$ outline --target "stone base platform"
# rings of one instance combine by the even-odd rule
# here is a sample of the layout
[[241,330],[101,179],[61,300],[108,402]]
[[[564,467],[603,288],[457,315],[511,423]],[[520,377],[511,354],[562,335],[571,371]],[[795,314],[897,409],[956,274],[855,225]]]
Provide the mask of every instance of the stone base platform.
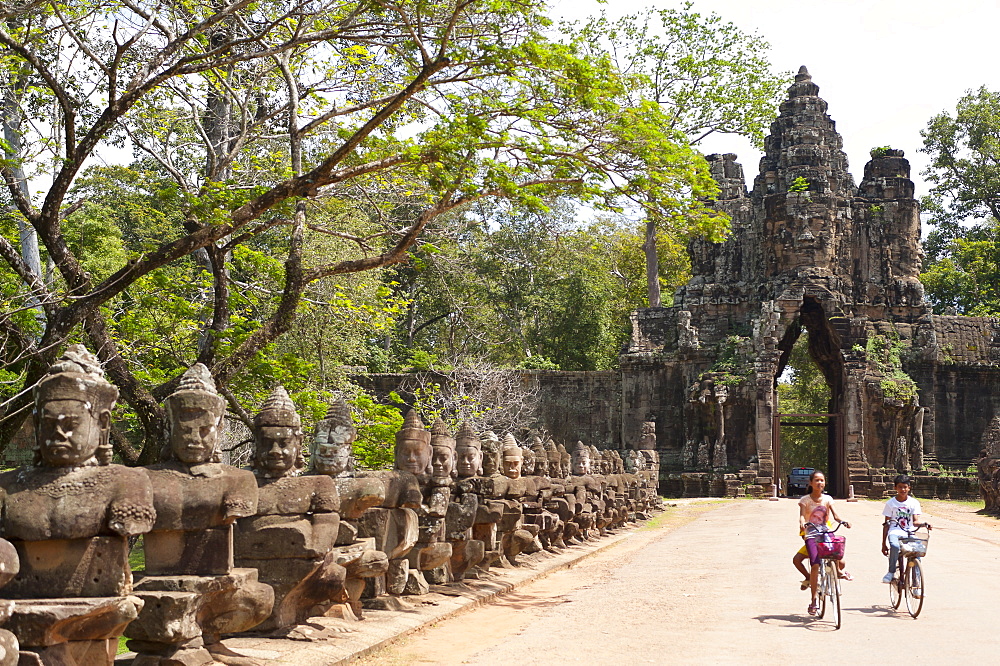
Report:
[[[556,555],[545,551],[522,557],[521,567],[509,569],[494,569],[475,580],[466,580],[459,584],[432,585],[428,594],[418,597],[405,597],[400,603],[406,605],[392,610],[366,610],[364,621],[352,621],[329,617],[313,617],[288,634],[288,639],[246,635],[224,639],[223,643],[235,652],[257,659],[262,663],[293,663],[297,666],[327,666],[349,662],[383,647],[426,626],[488,603],[495,598],[554,572],[570,567],[584,559],[629,539],[633,528],[625,528],[600,539],[568,547]],[[132,664],[135,654],[117,657],[116,666]]]

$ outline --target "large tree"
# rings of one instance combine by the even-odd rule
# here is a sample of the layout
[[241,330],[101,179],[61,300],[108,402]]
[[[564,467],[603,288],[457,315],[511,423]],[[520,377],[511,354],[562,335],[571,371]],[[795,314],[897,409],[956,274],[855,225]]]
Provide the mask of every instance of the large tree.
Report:
[[[165,426],[158,401],[171,391],[184,364],[206,363],[237,414],[247,414],[232,389],[244,371],[294,326],[305,304],[333,302],[311,292],[329,278],[376,269],[402,261],[429,222],[449,211],[491,198],[539,208],[543,198],[564,193],[599,209],[637,204],[679,232],[721,233],[726,221],[702,204],[715,190],[706,168],[659,104],[629,97],[637,83],[590,44],[587,35],[565,33],[553,42],[541,0],[462,0],[458,2],[355,0],[257,1],[160,3],[149,0],[69,0],[0,5],[0,67],[5,137],[0,172],[5,184],[0,235],[4,290],[0,326],[5,397],[0,415],[0,444],[5,444],[27,416],[31,388],[69,339],[84,338],[97,353],[139,426],[140,437],[115,442],[127,461],[153,461]],[[152,293],[149,309],[183,324],[157,373],[138,372],[133,351],[150,337],[130,315]],[[112,149],[139,159],[114,187],[125,200],[151,202],[140,216],[115,204],[90,170]],[[25,260],[17,244],[29,227],[38,237],[46,269]]]
[[[583,24],[581,31],[595,54],[607,52],[618,71],[630,74],[635,85],[628,93],[633,104],[648,101],[659,106],[670,129],[682,133],[693,147],[713,133],[727,133],[745,136],[758,146],[763,146],[764,132],[776,115],[780,92],[790,81],[789,73],[775,75],[768,59],[769,44],[757,34],[747,33],[715,14],[702,15],[692,10],[692,2],[679,9],[652,9],[611,21],[603,12]],[[656,215],[647,213],[644,244],[649,307],[661,306],[659,259],[657,233],[668,233],[670,227]],[[722,240],[719,234],[710,234],[710,240]]]
[[922,279],[929,298],[939,312],[951,306],[964,315],[1000,315],[1000,94],[983,87],[976,91],[970,91],[959,100],[954,113],[942,112],[931,119],[922,134],[924,141],[922,151],[930,155],[931,161],[924,174],[932,185],[930,193],[922,202],[925,211],[930,213],[929,223],[934,227],[924,244],[927,259]]

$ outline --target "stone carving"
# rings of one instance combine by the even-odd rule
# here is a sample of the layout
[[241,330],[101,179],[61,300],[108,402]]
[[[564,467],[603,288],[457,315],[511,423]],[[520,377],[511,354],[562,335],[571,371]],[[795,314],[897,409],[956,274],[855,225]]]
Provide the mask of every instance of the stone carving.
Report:
[[342,398],[330,405],[326,417],[317,423],[313,440],[310,473],[333,477],[340,503],[340,512],[335,544],[331,552],[337,564],[345,568],[344,588],[348,598],[349,612],[337,604],[326,609],[324,614],[348,620],[362,618],[362,597],[366,594],[373,599],[384,594],[386,573],[389,565],[387,554],[375,548],[375,536],[359,538],[359,521],[369,509],[383,504],[387,496],[384,480],[373,476],[357,476],[352,446],[358,434],[352,419],[350,408]]
[[418,476],[423,476],[430,473],[431,463],[430,433],[425,428],[415,410],[410,410],[406,416],[403,427],[396,435],[396,444],[394,452],[396,469]]
[[[149,531],[156,517],[151,486],[143,470],[110,464],[109,434],[111,411],[119,393],[107,380],[96,358],[81,345],[72,345],[37,384],[34,394],[35,464],[0,475],[2,509],[2,536],[10,541],[16,553],[3,553],[4,569],[21,562],[18,576],[7,585],[4,596],[18,600],[10,612],[8,626],[18,637],[24,663],[63,664],[111,664],[124,626],[136,617],[144,602],[131,595],[133,582],[128,562],[128,538]],[[5,648],[14,646],[0,639]]]
[[254,437],[255,451],[253,469],[258,485],[258,503],[256,515],[239,519],[235,533],[235,562],[238,567],[256,569],[261,582],[271,586],[274,591],[274,603],[269,617],[256,627],[256,631],[284,630],[302,622],[320,605],[347,601],[345,557],[334,549],[339,536],[339,493],[334,479],[325,475],[301,476],[303,435],[300,418],[285,389],[279,386],[275,388],[254,419]]
[[[147,605],[126,631],[131,648],[140,654],[135,664],[210,663],[213,658],[235,664],[252,662],[229,652],[221,643],[221,635],[248,630],[269,617],[274,599],[273,589],[257,580],[257,570],[234,567],[233,522],[256,514],[258,501],[257,481],[252,472],[221,464],[218,450],[226,403],[216,390],[214,381],[206,366],[197,363],[185,372],[176,391],[164,400],[169,425],[168,442],[163,461],[148,468],[156,511],[156,523],[143,540],[147,575],[138,582],[134,591]],[[281,463],[290,468],[295,466],[287,458]]]
[[692,315],[690,311],[684,310],[680,310],[677,317],[678,325],[678,347],[682,349],[697,349],[701,347],[699,340],[699,330],[691,324]]

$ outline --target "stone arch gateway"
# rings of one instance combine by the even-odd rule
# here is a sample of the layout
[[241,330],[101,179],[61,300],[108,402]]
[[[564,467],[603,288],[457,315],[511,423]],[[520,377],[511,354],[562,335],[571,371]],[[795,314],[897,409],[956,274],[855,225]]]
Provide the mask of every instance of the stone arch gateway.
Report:
[[655,421],[663,477],[671,494],[771,493],[776,473],[774,442],[776,384],[796,337],[808,330],[811,356],[821,368],[831,390],[830,412],[840,415],[830,445],[830,489],[844,497],[852,484],[857,495],[883,496],[887,475],[942,465],[965,468],[979,455],[985,431],[1000,414],[1000,338],[996,319],[933,315],[919,280],[921,262],[919,209],[903,150],[875,149],[859,186],[850,174],[841,138],[807,69],[801,68],[771,128],[752,191],[748,191],[736,155],[710,155],[707,160],[722,191],[716,205],[732,217],[732,236],[723,243],[691,242],[692,279],[676,292],[673,307],[641,309],[633,314],[633,338],[621,358],[621,425],[624,444],[637,439],[642,422]]

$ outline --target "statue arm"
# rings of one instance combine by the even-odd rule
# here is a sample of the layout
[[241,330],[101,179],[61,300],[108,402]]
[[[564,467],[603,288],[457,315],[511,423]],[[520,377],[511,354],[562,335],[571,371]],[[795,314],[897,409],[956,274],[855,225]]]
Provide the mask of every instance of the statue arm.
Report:
[[255,515],[257,511],[258,499],[258,488],[255,477],[251,471],[239,469],[231,469],[232,474],[229,480],[227,491],[224,497],[222,509],[223,515],[223,525],[232,524],[236,519]]
[[115,496],[108,507],[107,518],[107,527],[113,532],[122,536],[133,536],[149,532],[155,523],[156,513],[154,508],[153,491],[149,478],[144,470],[123,468],[124,472],[119,475]]

